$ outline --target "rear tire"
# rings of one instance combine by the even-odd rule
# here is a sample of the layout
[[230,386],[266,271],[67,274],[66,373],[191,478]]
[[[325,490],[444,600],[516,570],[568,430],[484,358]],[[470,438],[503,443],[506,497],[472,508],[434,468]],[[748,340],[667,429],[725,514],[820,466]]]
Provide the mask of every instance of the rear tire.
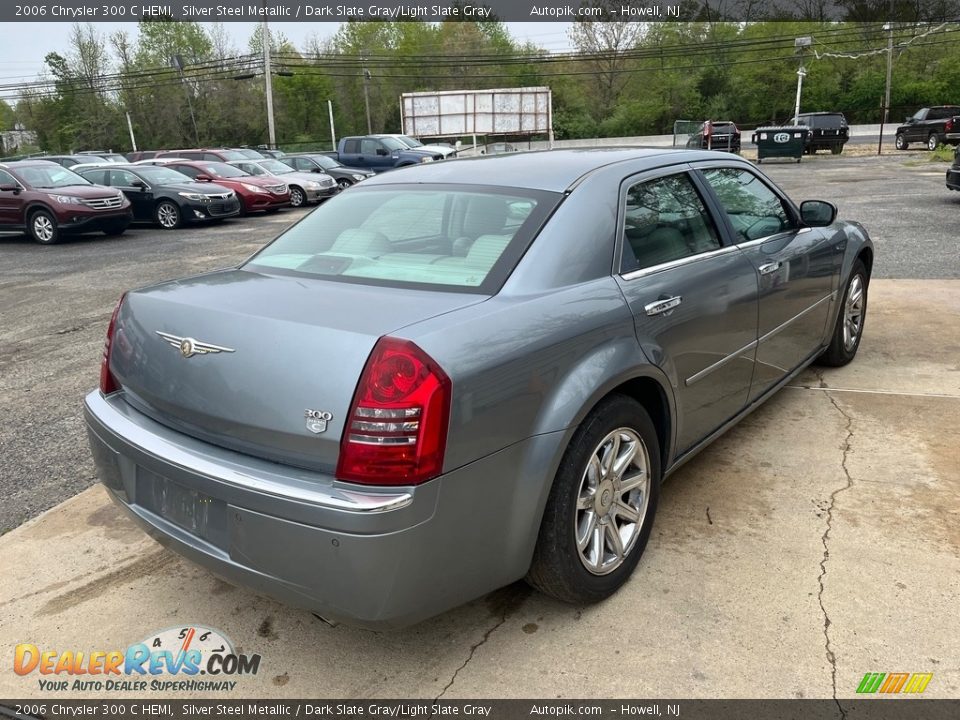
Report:
[[818,359],[818,364],[834,367],[841,367],[852,361],[858,350],[862,337],[867,306],[867,294],[869,277],[862,261],[857,260],[852,269],[838,314],[830,345]]
[[182,216],[179,207],[171,201],[165,200],[157,204],[154,214],[154,218],[157,225],[162,229],[168,230],[178,228],[182,223]]
[[56,244],[60,238],[60,233],[57,221],[54,215],[48,211],[40,209],[31,214],[28,224],[29,233],[32,239],[39,244],[48,245]]
[[895,145],[896,149],[901,150],[907,150],[910,144],[907,142],[902,134],[897,134],[895,138]]
[[602,401],[587,417],[575,433],[562,459],[547,502],[531,566],[526,579],[535,588],[562,601],[573,603],[593,603],[609,597],[627,581],[638,563],[650,536],[660,490],[660,461],[658,436],[649,415],[637,401],[622,395],[613,395]]
[[941,143],[938,133],[931,133],[928,138],[927,143],[927,149],[930,151],[934,151],[938,148]]
[[843,146],[841,145],[834,145],[836,146],[831,147],[831,153],[834,155],[839,155],[841,154],[843,150]]

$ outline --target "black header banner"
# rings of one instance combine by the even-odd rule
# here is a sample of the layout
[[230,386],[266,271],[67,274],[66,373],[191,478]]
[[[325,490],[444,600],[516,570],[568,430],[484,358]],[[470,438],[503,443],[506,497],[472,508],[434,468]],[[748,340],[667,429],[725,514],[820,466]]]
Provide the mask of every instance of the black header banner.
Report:
[[600,21],[605,22],[738,21],[804,20],[815,21],[900,22],[939,22],[960,20],[960,0],[917,0],[909,3],[880,0],[668,0],[450,0],[445,1],[375,0],[193,0],[187,2],[147,2],[143,0],[29,0],[25,2],[5,0],[0,6],[0,22],[137,22],[143,20],[182,20],[204,22],[246,22],[266,20],[272,22],[415,21],[470,21],[549,22]]
[[176,720],[210,717],[249,720],[268,718],[350,718],[354,720],[417,720],[431,718],[510,720],[518,719],[595,718],[610,720],[653,718],[692,720],[910,720],[954,720],[960,716],[960,700],[933,700],[897,697],[866,699],[816,700],[658,700],[643,699],[605,700],[431,700],[161,700],[126,700],[106,698],[85,700],[53,699],[20,701],[0,700],[0,718],[15,718],[19,720],[52,720],[57,718],[90,719],[142,718]]

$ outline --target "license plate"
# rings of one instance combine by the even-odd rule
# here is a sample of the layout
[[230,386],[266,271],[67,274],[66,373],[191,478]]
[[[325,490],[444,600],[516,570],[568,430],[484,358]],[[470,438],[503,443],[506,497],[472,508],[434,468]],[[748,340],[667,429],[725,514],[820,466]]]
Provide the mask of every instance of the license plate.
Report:
[[184,486],[149,471],[138,466],[137,477],[137,503],[155,514],[192,534],[218,545],[222,544],[225,534],[226,503]]

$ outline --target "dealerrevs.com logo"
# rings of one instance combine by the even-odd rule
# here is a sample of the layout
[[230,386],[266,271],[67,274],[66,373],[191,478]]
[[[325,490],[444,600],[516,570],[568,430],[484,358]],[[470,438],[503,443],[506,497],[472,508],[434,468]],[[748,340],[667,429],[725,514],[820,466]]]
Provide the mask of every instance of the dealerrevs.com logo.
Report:
[[107,691],[142,692],[147,690],[164,691],[232,691],[238,683],[233,677],[257,674],[262,656],[237,653],[231,641],[219,631],[207,627],[195,626],[168,628],[122,650],[92,651],[43,649],[32,643],[19,643],[14,650],[14,672],[21,676],[39,675],[38,682],[40,691]]

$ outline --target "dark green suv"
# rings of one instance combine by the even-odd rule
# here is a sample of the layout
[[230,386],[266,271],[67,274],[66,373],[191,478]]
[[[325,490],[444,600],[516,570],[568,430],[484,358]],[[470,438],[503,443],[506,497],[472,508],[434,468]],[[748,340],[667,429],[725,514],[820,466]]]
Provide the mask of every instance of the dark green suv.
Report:
[[839,112],[814,112],[799,114],[797,124],[807,126],[810,130],[806,138],[805,154],[813,154],[822,149],[828,149],[835,155],[841,154],[844,146],[849,139],[849,129],[845,116]]

